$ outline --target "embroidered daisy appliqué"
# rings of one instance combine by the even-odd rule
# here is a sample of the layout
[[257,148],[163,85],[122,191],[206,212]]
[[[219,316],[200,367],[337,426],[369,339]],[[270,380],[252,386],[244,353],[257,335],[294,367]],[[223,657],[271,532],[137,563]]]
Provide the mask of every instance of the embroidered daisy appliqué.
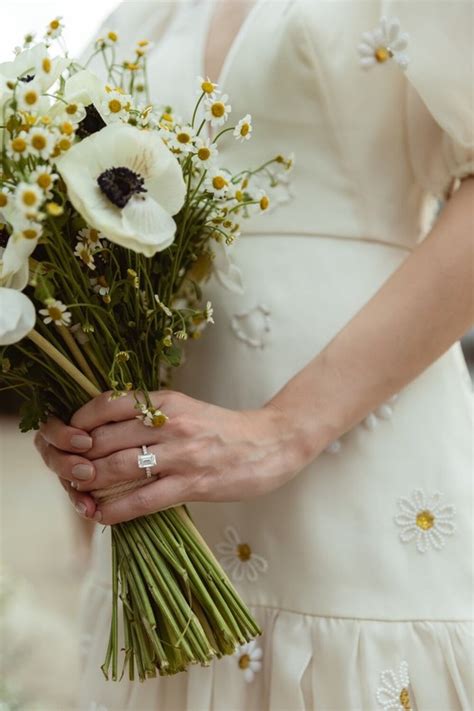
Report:
[[407,33],[400,33],[400,23],[398,18],[391,18],[381,17],[379,24],[376,28],[371,31],[367,31],[362,34],[361,41],[358,47],[358,51],[360,58],[360,64],[362,68],[369,69],[377,64],[381,64],[393,58],[404,71],[408,65],[409,59],[403,51],[407,46],[409,37]]
[[401,527],[400,540],[405,543],[415,540],[417,549],[421,553],[425,553],[431,547],[439,550],[446,544],[446,536],[452,535],[455,531],[453,520],[455,513],[455,506],[442,504],[442,496],[438,491],[431,496],[427,496],[420,488],[412,492],[411,500],[402,496],[397,503],[400,512],[395,518],[395,523]]
[[270,310],[265,304],[259,304],[242,313],[233,315],[231,322],[231,326],[234,333],[240,340],[255,348],[264,348],[267,342],[269,333],[271,329],[270,320]]
[[246,682],[250,683],[254,680],[255,674],[261,670],[262,664],[262,649],[258,647],[256,641],[253,640],[248,643],[239,647],[236,652],[238,666],[243,672],[244,678]]
[[266,573],[268,566],[267,561],[262,557],[254,553],[248,543],[242,541],[234,528],[228,525],[225,530],[225,536],[226,542],[217,543],[216,549],[221,555],[219,561],[223,568],[227,571],[234,581],[239,582],[245,578],[251,582],[255,582],[260,574]]
[[400,663],[398,674],[392,670],[386,670],[381,673],[380,677],[381,685],[376,692],[376,698],[379,704],[384,711],[410,711],[412,708],[410,700],[409,685],[408,665],[405,660]]

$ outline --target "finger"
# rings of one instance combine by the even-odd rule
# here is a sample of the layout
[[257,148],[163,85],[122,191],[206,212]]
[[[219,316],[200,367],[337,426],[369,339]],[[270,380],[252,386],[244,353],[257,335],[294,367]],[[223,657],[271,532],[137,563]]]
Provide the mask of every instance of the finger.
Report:
[[140,488],[114,501],[98,505],[93,519],[107,525],[111,525],[129,520],[194,500],[192,478],[185,475],[173,475],[153,482]]
[[41,434],[46,441],[59,449],[66,451],[87,451],[92,447],[93,441],[88,432],[83,429],[66,425],[62,421],[55,417],[50,417],[46,423],[40,423],[40,430]]
[[[106,423],[133,419],[139,412],[136,407],[136,400],[133,392],[121,397],[112,399],[110,391],[101,394],[84,405],[75,413],[71,421],[72,426],[90,431]],[[162,403],[170,391],[162,391],[152,393],[154,406],[160,408]]]
[[[78,487],[79,491],[91,491],[108,487],[118,483],[146,477],[146,470],[138,466],[138,457],[144,453],[138,447],[115,452],[106,457],[96,459],[89,463],[94,465],[95,474],[92,480],[80,482]],[[155,455],[156,464],[149,467],[152,475],[158,474],[164,476],[174,473],[177,469],[186,465],[186,447],[180,446],[175,443],[165,443],[148,447],[148,453]]]
[[36,446],[41,455],[43,460],[48,468],[50,469],[62,479],[68,480],[74,483],[76,489],[81,482],[93,480],[95,473],[95,467],[93,463],[86,459],[78,455],[71,454],[61,451],[45,440],[42,434],[38,433],[35,439]]
[[77,513],[83,517],[92,519],[96,511],[96,504],[91,495],[76,492],[72,489],[69,481],[61,479],[59,479]]
[[139,447],[146,445],[156,444],[170,439],[174,429],[169,430],[165,427],[156,428],[144,426],[143,422],[134,418],[123,422],[109,423],[98,427],[90,432],[93,440],[93,446],[87,453],[87,458],[94,460],[98,458],[102,458],[120,450]]

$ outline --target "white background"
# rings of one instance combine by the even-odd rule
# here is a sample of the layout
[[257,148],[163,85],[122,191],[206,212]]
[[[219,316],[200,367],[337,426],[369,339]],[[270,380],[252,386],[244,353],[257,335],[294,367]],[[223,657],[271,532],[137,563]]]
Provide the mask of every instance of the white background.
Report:
[[14,47],[22,44],[24,35],[29,32],[36,32],[36,41],[40,41],[48,23],[57,16],[62,16],[66,27],[64,35],[69,52],[72,56],[77,56],[90,39],[95,36],[96,31],[101,23],[118,4],[118,0],[64,0],[27,2],[7,0],[0,0],[0,61],[8,61],[12,59]]

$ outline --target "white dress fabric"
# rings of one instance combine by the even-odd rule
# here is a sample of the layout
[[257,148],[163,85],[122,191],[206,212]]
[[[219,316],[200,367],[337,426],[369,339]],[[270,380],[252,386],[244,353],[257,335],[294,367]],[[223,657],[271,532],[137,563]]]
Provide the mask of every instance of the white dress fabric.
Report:
[[[356,711],[399,710],[468,711],[474,707],[472,684],[472,398],[470,380],[458,343],[416,379],[328,448],[288,484],[264,497],[240,503],[191,505],[195,521],[262,626],[263,636],[248,650],[174,677],[135,682],[105,682],[99,669],[106,646],[110,620],[109,533],[97,528],[92,566],[84,594],[84,669],[80,709],[108,711]],[[230,98],[234,119],[252,113],[255,137],[243,146],[230,137],[220,145],[223,166],[257,165],[276,153],[296,153],[291,192],[270,215],[252,217],[231,253],[244,281],[243,294],[228,290],[214,276],[204,289],[214,306],[215,326],[191,346],[174,386],[195,397],[232,409],[260,408],[344,326],[423,239],[454,178],[473,174],[472,3],[460,1],[391,1],[257,0],[237,35],[217,81]],[[200,0],[185,2],[125,2],[108,22],[132,47],[137,39],[158,40],[148,62],[154,99],[172,105],[178,114],[189,117],[196,94],[196,76],[204,75],[203,56],[213,4]],[[363,70],[357,48],[364,33],[373,31],[382,16],[398,19],[409,36],[405,71],[394,59]]]

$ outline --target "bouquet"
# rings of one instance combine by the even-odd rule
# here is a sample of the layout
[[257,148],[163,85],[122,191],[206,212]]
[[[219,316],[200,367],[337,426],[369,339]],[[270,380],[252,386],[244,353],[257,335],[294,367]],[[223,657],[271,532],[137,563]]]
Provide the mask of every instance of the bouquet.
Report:
[[[174,114],[171,106],[151,104],[145,63],[151,43],[139,41],[131,60],[117,61],[117,33],[110,31],[95,43],[93,54],[103,57],[107,78],[105,82],[67,54],[63,40],[61,18],[54,19],[41,43],[28,36],[12,61],[0,64],[0,131],[1,153],[0,194],[0,350],[2,390],[15,389],[24,399],[20,429],[28,431],[52,414],[68,422],[74,411],[100,392],[113,399],[132,393],[143,426],[166,427],[167,415],[154,407],[148,392],[169,386],[173,369],[181,364],[185,341],[199,338],[213,319],[212,303],[203,301],[201,284],[214,271],[228,286],[236,273],[227,250],[240,234],[239,219],[269,209],[269,198],[262,181],[271,189],[286,183],[292,159],[277,155],[261,166],[234,174],[219,165],[219,146],[222,140],[247,141],[252,135],[251,116],[245,116],[234,125],[226,126],[232,108],[215,83],[200,77],[194,112],[186,121]],[[107,679],[119,680],[127,669],[130,679],[177,673],[195,662],[207,666],[213,658],[232,653],[261,632],[194,525],[184,505],[112,527],[112,593],[110,637],[102,669]],[[146,485],[151,479],[147,477],[94,493],[99,497],[119,496],[134,486]],[[119,625],[123,625],[123,662],[119,671]],[[141,465],[152,466],[145,454]]]

